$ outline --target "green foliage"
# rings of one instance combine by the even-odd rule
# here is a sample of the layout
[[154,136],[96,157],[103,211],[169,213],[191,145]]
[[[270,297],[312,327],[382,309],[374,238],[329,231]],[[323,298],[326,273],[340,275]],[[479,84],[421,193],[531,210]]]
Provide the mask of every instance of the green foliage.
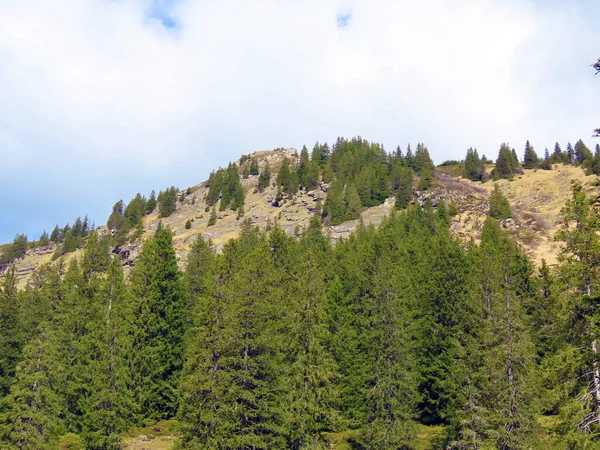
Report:
[[462,164],[461,161],[455,160],[446,160],[439,164],[439,167],[447,167],[456,166]]
[[576,142],[574,149],[574,157],[576,165],[581,165],[585,168],[591,168],[593,161],[593,156],[591,152],[581,139]]
[[258,182],[257,189],[259,192],[263,192],[265,188],[269,186],[270,184],[270,167],[268,163],[269,162],[266,162],[264,167],[261,173],[260,173]]
[[548,148],[545,149],[544,157],[540,164],[540,168],[543,170],[551,170],[552,168],[552,160],[549,153]]
[[48,233],[44,230],[40,237],[40,238],[37,244],[39,245],[37,246],[46,246],[50,244],[50,239]]
[[498,184],[495,184],[492,192],[490,195],[490,208],[489,213],[490,217],[501,220],[507,218],[512,217],[512,213],[508,199],[504,196],[499,188]]
[[25,254],[28,248],[28,240],[26,235],[22,234],[17,234],[13,240],[13,242],[5,247],[2,252],[0,256],[0,264],[22,258]]
[[58,445],[58,436],[62,434],[64,429],[63,414],[66,406],[52,388],[56,381],[55,377],[57,365],[61,363],[57,350],[51,343],[51,335],[47,326],[39,329],[38,337],[27,344],[23,350],[23,359],[17,369],[16,376],[9,395],[2,400],[2,413],[0,417],[0,432],[3,442],[13,448],[48,450],[54,450]]
[[9,393],[9,389],[15,375],[15,370],[21,356],[21,351],[26,337],[23,331],[20,314],[19,299],[17,288],[16,267],[13,265],[6,270],[0,281],[0,328],[2,332],[0,336],[0,399]]
[[145,214],[151,214],[156,208],[158,204],[156,197],[155,191],[153,190],[150,195],[150,196],[146,202],[145,209]]
[[192,221],[189,219],[188,219],[185,224],[185,229],[191,229],[192,225]]
[[317,141],[313,147],[311,158],[312,161],[316,162],[319,167],[323,168],[328,160],[330,155],[329,147],[327,143],[321,144],[320,145]]
[[208,223],[207,224],[208,227],[212,226],[216,224],[218,218],[216,209],[216,205],[212,208]]
[[503,143],[501,146],[499,153],[493,173],[495,178],[505,178],[512,179],[513,176],[518,173],[521,173],[520,165],[515,153],[510,148],[507,144]]
[[157,200],[157,204],[159,212],[159,217],[163,218],[168,217],[175,211],[176,207],[177,200],[177,196],[178,188],[172,186],[164,191],[160,191]]
[[[285,441],[281,432],[281,413],[277,393],[277,379],[282,369],[276,365],[280,348],[276,339],[274,321],[279,316],[272,292],[275,279],[266,239],[244,222],[239,242],[231,242],[224,248],[223,263],[217,263],[218,276],[224,283],[216,287],[216,296],[203,301],[195,319],[195,332],[182,384],[180,415],[183,433],[182,442],[183,448],[285,448]],[[236,266],[228,267],[227,260],[235,261]]]
[[453,217],[459,214],[459,211],[458,206],[454,200],[453,199],[448,207],[448,215],[451,217]]
[[482,181],[483,177],[485,173],[485,162],[481,159],[479,157],[477,150],[472,148],[468,148],[464,164],[464,177],[472,181]]
[[259,168],[258,161],[254,159],[252,159],[249,169],[249,174],[254,176],[259,175]]
[[[199,235],[189,250],[184,273],[180,273],[170,231],[159,225],[156,235],[145,242],[127,284],[119,260],[108,255],[113,239],[89,232],[85,219],[55,230],[49,238],[62,245],[69,235],[86,236],[84,255],[66,268],[62,261],[40,268],[25,289],[17,291],[15,268],[6,270],[0,283],[0,440],[6,448],[61,448],[118,449],[128,426],[179,416],[182,448],[322,449],[337,445],[356,448],[452,448],[511,449],[544,448],[550,440],[538,441],[540,413],[552,423],[553,440],[562,448],[597,448],[599,440],[598,361],[600,246],[598,208],[577,183],[563,211],[563,225],[556,237],[565,243],[556,268],[544,262],[535,273],[528,259],[492,217],[485,220],[479,244],[463,245],[450,237],[449,217],[457,212],[457,204],[409,205],[414,174],[430,170],[426,149],[420,143],[416,152],[386,154],[381,146],[358,139],[339,141],[321,162],[331,178],[323,212],[330,224],[358,217],[362,209],[394,194],[402,213],[394,212],[377,228],[360,223],[356,232],[332,245],[324,234],[318,213],[306,229],[291,236],[274,224],[267,235],[244,220],[239,239],[228,242],[220,253]],[[229,173],[230,167],[212,175],[211,186],[221,183],[211,207],[213,224],[217,219],[216,202],[223,199],[227,176],[239,181],[239,173]],[[130,217],[139,217],[141,195],[133,199],[135,214],[129,215],[121,202],[114,207],[111,224],[129,229]],[[297,170],[288,170],[307,188],[310,166],[320,169],[303,148]],[[505,217],[507,202],[496,185],[489,202]],[[235,201],[235,189],[229,191],[229,206]]]
[[144,198],[138,193],[130,202],[125,209],[123,215],[127,222],[128,227],[133,228],[139,223],[146,212],[146,199]]
[[185,296],[179,280],[181,276],[172,244],[171,231],[159,226],[154,237],[145,242],[131,276],[131,315],[133,319],[132,356],[129,360],[133,375],[134,396],[137,407],[137,419],[141,421],[173,417],[177,409],[178,402],[176,389],[183,364],[184,338],[187,329]]
[[81,438],[77,435],[72,433],[68,433],[60,438],[59,443],[59,450],[85,450],[84,444]]
[[530,144],[527,139],[525,147],[523,163],[523,169],[536,169],[539,165],[539,159],[534,149]]
[[[53,256],[54,259],[67,253],[72,252],[81,247],[83,247],[85,239],[88,235],[90,231],[87,216],[82,220],[79,216],[71,227],[68,223],[61,231],[59,241],[62,245],[58,248]],[[126,229],[126,225],[124,225],[124,229]]]
[[230,163],[226,169],[221,168],[216,172],[212,172],[209,178],[208,183],[209,191],[206,200],[209,206],[215,205],[220,197],[220,210],[223,211],[230,207],[232,210],[236,211],[243,206],[245,197],[243,188],[241,182],[238,168],[236,164]]
[[295,171],[290,168],[290,161],[287,157],[282,161],[282,166],[278,174],[277,179],[277,185],[281,188],[282,192],[287,193],[291,195],[295,194],[298,190],[298,181],[297,176]]
[[413,173],[408,167],[400,166],[402,167],[398,170],[398,174],[395,178],[394,183],[396,191],[395,200],[395,204],[396,208],[403,209],[407,208],[412,198]]

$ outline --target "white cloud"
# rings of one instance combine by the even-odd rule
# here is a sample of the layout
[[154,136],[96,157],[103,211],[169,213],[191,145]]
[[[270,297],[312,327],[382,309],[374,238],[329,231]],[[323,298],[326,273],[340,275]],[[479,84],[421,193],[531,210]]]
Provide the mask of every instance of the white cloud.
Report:
[[[575,2],[544,9],[534,2],[478,0],[431,0],[419,2],[372,0],[285,0],[179,1],[169,6],[169,13],[179,26],[171,31],[147,13],[153,8],[149,1],[55,0],[25,0],[0,3],[0,151],[15,170],[24,170],[43,154],[49,171],[60,163],[68,183],[67,166],[75,153],[81,163],[97,158],[86,170],[112,165],[134,167],[127,181],[117,176],[115,190],[122,184],[122,196],[152,184],[159,189],[165,180],[157,175],[157,167],[170,167],[182,173],[161,169],[176,184],[200,182],[210,169],[253,149],[294,146],[359,134],[390,147],[425,141],[437,161],[462,157],[466,147],[473,145],[493,157],[502,140],[520,149],[527,138],[540,147],[588,136],[600,121],[594,119],[600,80],[595,81],[589,65],[597,55],[598,34],[581,5]],[[337,27],[338,15],[351,15],[346,27]],[[99,184],[102,174],[89,174],[90,183]]]

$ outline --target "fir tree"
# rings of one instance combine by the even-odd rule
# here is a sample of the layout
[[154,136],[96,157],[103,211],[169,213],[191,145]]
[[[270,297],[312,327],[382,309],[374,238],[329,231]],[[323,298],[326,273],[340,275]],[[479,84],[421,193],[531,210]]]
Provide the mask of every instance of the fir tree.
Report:
[[176,389],[183,363],[184,337],[186,330],[186,303],[180,280],[180,276],[170,231],[159,226],[154,237],[145,242],[131,276],[132,299],[131,304],[133,321],[132,334],[132,355],[130,362],[133,380],[134,398],[138,407],[137,416],[141,421],[173,417],[177,409],[177,400]]
[[8,394],[12,382],[14,377],[16,366],[21,357],[21,352],[25,338],[20,320],[20,315],[19,300],[17,290],[16,268],[13,264],[5,272],[0,281],[0,328],[2,332],[0,335],[0,399]]
[[539,167],[543,170],[550,170],[552,169],[552,165],[551,158],[549,153],[548,148],[546,148],[544,153],[544,157]]
[[156,209],[157,205],[156,195],[154,190],[152,190],[152,191],[149,198],[146,203],[145,208],[145,214],[150,214]]
[[539,163],[539,159],[534,149],[530,144],[527,139],[525,146],[524,156],[523,163],[523,168],[528,169],[533,169],[538,167]]
[[239,242],[231,242],[224,250],[222,262],[218,263],[219,277],[223,282],[215,287],[214,293],[203,301],[196,316],[195,336],[192,342],[182,385],[180,416],[183,423],[182,447],[187,448],[286,448],[280,425],[281,412],[278,405],[276,391],[279,370],[274,364],[278,357],[273,322],[277,316],[277,309],[269,290],[272,283],[273,268],[269,261],[266,239],[245,221]]
[[121,435],[127,428],[128,420],[133,409],[132,394],[128,386],[130,376],[127,359],[131,353],[131,345],[127,332],[127,327],[130,323],[127,308],[127,289],[124,283],[122,267],[117,260],[112,260],[107,267],[106,279],[102,283],[94,299],[94,315],[89,325],[91,329],[88,336],[90,352],[88,354],[89,395],[84,399],[85,405],[82,421],[82,433],[87,449],[121,449]]
[[259,167],[258,162],[256,159],[252,159],[251,162],[249,170],[249,174],[254,176],[259,175]]
[[485,172],[484,161],[480,159],[476,149],[469,148],[466,155],[464,165],[464,177],[472,181],[481,181]]
[[258,182],[257,189],[259,192],[263,192],[265,188],[269,186],[270,184],[270,168],[268,162],[266,162],[262,172],[260,174]]
[[62,360],[56,353],[56,349],[52,344],[47,324],[40,327],[38,336],[26,345],[23,351],[23,358],[17,369],[15,381],[8,396],[2,400],[2,408],[5,412],[0,417],[0,432],[3,442],[12,448],[38,450],[55,450],[58,445],[58,436],[64,432],[64,424],[62,420],[65,406],[52,387],[56,381],[54,375]]
[[288,158],[284,158],[281,168],[277,177],[277,183],[281,188],[282,192],[292,195],[296,193],[298,189],[298,181],[296,176],[296,172],[290,168],[290,162]]
[[394,263],[390,256],[385,254],[378,258],[371,299],[368,304],[371,328],[369,339],[372,373],[368,391],[368,399],[369,411],[366,424],[361,433],[360,440],[362,447],[371,449],[412,448],[416,434],[414,412],[418,397],[415,363],[410,330],[412,319],[406,299],[403,294],[406,290],[401,281],[405,278],[398,265]]
[[513,216],[511,210],[508,200],[502,193],[499,188],[498,184],[495,184],[492,192],[490,195],[490,206],[489,215],[494,218],[502,220]]
[[412,190],[413,178],[412,171],[406,167],[401,170],[398,180],[398,184],[396,192],[395,200],[395,204],[396,208],[403,209],[407,208],[409,204],[412,199]]

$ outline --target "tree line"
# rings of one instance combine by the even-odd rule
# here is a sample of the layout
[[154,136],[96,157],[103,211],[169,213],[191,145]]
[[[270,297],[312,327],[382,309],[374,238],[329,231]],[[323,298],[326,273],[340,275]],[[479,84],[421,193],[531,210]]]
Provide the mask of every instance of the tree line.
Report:
[[445,448],[540,448],[540,416],[557,420],[556,441],[570,449],[598,445],[600,415],[597,330],[600,251],[596,206],[579,185],[574,185],[572,197],[564,207],[564,225],[558,237],[565,243],[557,268],[544,264],[537,270],[492,217],[485,220],[480,244],[463,245],[450,237],[447,209],[412,206],[393,214],[378,228],[361,226],[352,236],[332,246],[322,233],[320,216],[315,216],[299,240],[288,236],[276,225],[267,234],[244,221],[239,239],[228,242],[220,253],[200,235],[192,246],[184,271],[178,268],[170,230],[161,227],[144,244],[130,276],[126,278],[118,261],[110,256],[108,238],[91,233],[81,260],[41,267],[25,289],[17,290],[14,268],[1,278],[0,316],[3,338],[0,342],[0,436],[9,448],[37,449],[56,448],[60,437],[74,432],[87,448],[118,449],[122,434],[131,424],[148,424],[164,418],[179,418],[182,448],[246,449],[326,448],[323,431],[361,430],[353,442],[354,448],[415,448],[418,424],[446,426]]

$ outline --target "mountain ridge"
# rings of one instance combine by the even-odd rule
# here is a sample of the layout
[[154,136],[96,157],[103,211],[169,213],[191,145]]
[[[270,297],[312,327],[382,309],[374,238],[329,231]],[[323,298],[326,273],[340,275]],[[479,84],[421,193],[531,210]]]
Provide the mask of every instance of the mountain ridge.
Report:
[[[180,267],[184,265],[190,246],[200,232],[206,240],[210,239],[218,250],[229,240],[237,237],[241,223],[246,219],[263,230],[276,224],[290,235],[301,235],[327,195],[329,184],[320,180],[317,188],[312,190],[301,189],[294,195],[282,194],[282,201],[276,202],[277,190],[276,178],[286,157],[295,167],[299,160],[298,150],[292,148],[258,151],[241,157],[236,161],[240,174],[246,172],[246,176],[240,177],[245,196],[244,217],[232,210],[218,211],[215,225],[209,225],[211,210],[206,200],[208,192],[208,180],[179,191],[177,205],[172,215],[161,218],[156,210],[142,218],[143,230],[140,238],[113,249],[113,253],[123,260],[123,265],[130,266],[134,264],[142,242],[154,233],[159,222],[171,229]],[[428,197],[435,208],[439,200],[457,205],[458,212],[451,220],[451,233],[463,242],[478,241],[482,226],[489,209],[489,195],[494,186],[498,185],[511,204],[514,217],[502,222],[502,226],[510,231],[514,239],[537,266],[544,258],[548,264],[555,264],[561,247],[553,238],[560,225],[560,210],[570,195],[570,185],[573,180],[580,182],[589,194],[600,195],[595,175],[586,175],[582,168],[555,163],[551,170],[526,170],[512,181],[506,180],[475,182],[460,177],[452,167],[436,167],[432,189],[420,191],[413,187],[411,203],[418,203],[423,207]],[[347,237],[361,224],[377,226],[395,210],[393,194],[380,205],[363,208],[359,219],[348,220],[338,225],[323,225],[324,232],[332,242]],[[15,261],[20,287],[25,286],[36,268],[43,264],[52,262],[56,244],[28,249],[23,257]],[[248,167],[255,160],[262,171],[267,163],[271,170],[271,182],[261,193],[256,188],[259,175],[247,175]],[[65,262],[81,254],[82,248],[61,257]],[[96,229],[103,236],[112,231],[104,225]],[[487,167],[488,173],[494,165]]]

